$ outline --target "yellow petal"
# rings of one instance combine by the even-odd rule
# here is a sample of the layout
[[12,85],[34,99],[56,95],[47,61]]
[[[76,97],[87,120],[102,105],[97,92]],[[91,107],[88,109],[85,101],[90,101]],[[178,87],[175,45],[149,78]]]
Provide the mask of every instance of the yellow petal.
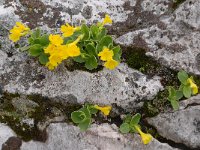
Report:
[[111,60],[114,55],[113,51],[105,47],[98,55],[99,57],[100,55],[100,59],[103,61],[106,61]]
[[80,55],[81,53],[80,54],[80,49],[77,45],[73,44],[69,44],[68,51],[68,55],[71,57],[75,57]]
[[74,34],[75,31],[80,30],[80,27],[76,27],[70,26],[67,22],[66,25],[62,25],[61,28],[61,32],[63,32],[63,36],[66,37],[68,37]]
[[16,32],[14,33],[14,32],[9,35],[9,39],[13,41],[14,42],[15,42],[19,41],[21,36],[20,32]]
[[143,144],[145,144],[145,145],[151,142],[153,138],[151,135],[152,134],[147,134],[142,132],[139,126],[136,125],[135,127],[136,129],[139,133],[142,139]]
[[94,104],[94,108],[95,108],[99,110],[106,116],[108,116],[112,108],[111,106],[99,107],[101,106],[95,105]]
[[104,66],[108,69],[112,70],[116,68],[118,65],[120,63],[112,59],[110,60],[109,60],[106,62],[105,62]]
[[194,82],[192,77],[189,77],[191,78],[187,78],[189,79],[187,80],[190,85],[190,86],[192,90],[193,95],[194,94],[197,94],[198,92],[198,87]]
[[102,24],[104,25],[107,24],[112,24],[112,20],[109,15],[106,14]]
[[61,36],[57,34],[58,35],[54,35],[50,34],[49,39],[51,43],[57,46],[63,44],[63,40]]

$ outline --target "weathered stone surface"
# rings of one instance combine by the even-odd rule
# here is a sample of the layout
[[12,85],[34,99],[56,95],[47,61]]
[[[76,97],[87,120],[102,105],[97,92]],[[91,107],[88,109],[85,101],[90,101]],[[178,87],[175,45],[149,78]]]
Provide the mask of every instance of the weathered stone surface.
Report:
[[111,126],[107,124],[103,124],[99,126],[95,125],[92,126],[92,128],[85,132],[80,132],[80,131],[77,127],[70,125],[65,124],[67,123],[60,123],[58,124],[51,124],[48,128],[48,140],[44,143],[36,142],[32,141],[25,143],[25,141],[22,145],[21,149],[24,150],[28,149],[41,150],[56,150],[54,149],[61,150],[81,150],[85,149],[90,150],[99,150],[97,149],[106,150],[157,150],[155,149],[164,150],[173,150],[173,148],[166,144],[161,143],[154,139],[153,140],[150,144],[146,145],[142,144],[138,135],[134,135],[134,137],[130,135],[126,135],[126,136],[123,135],[118,132],[118,128],[114,125]]
[[9,127],[4,124],[0,123],[0,148],[4,142],[6,142],[9,137],[15,136],[15,134]]
[[[152,99],[162,87],[158,77],[149,78],[137,71],[128,68],[125,64],[121,64],[116,70],[110,71],[105,69],[96,73],[90,73],[82,71],[76,71],[70,72],[63,66],[61,66],[54,72],[47,71],[46,67],[42,67],[37,63],[20,52],[10,44],[8,37],[8,30],[20,17],[24,22],[27,21],[31,25],[37,25],[37,23],[42,23],[41,25],[47,25],[50,27],[45,18],[35,17],[40,13],[44,13],[43,10],[51,7],[56,9],[61,8],[63,9],[61,17],[67,19],[66,14],[73,16],[72,20],[76,22],[76,18],[81,21],[85,15],[89,15],[88,23],[89,22],[101,21],[105,13],[109,13],[115,22],[125,22],[132,11],[124,6],[126,3],[126,7],[133,7],[137,3],[119,0],[115,2],[111,0],[106,2],[102,1],[74,1],[68,0],[54,1],[50,2],[44,0],[37,3],[38,8],[35,7],[36,3],[34,0],[29,3],[23,1],[5,1],[4,7],[0,14],[4,23],[2,25],[4,35],[2,36],[3,46],[0,52],[0,77],[4,91],[12,93],[27,94],[39,94],[53,98],[61,99],[63,101],[73,103],[80,103],[89,102],[103,104],[111,104],[115,103],[124,108],[136,108],[142,106],[144,100]],[[90,7],[93,14],[85,14],[85,7]],[[25,14],[19,11],[29,11],[26,9],[31,9],[31,11]],[[32,21],[27,19],[29,19],[31,14],[33,15],[32,19],[37,19]],[[41,28],[51,30],[44,26]],[[12,22],[10,22],[11,19],[7,20],[12,17]],[[26,44],[22,42],[21,45]],[[80,14],[84,13],[84,15]]]
[[[174,69],[184,69],[188,71],[196,74],[200,74],[199,70],[199,50],[200,44],[199,23],[200,20],[199,15],[199,9],[200,2],[196,0],[186,1],[186,2],[179,6],[180,7],[171,14],[168,7],[168,13],[162,14],[167,11],[168,1],[156,1],[157,5],[155,7],[151,7],[156,2],[149,2],[148,6],[145,0],[142,5],[144,10],[150,11],[157,15],[159,20],[163,25],[162,27],[157,23],[142,29],[141,28],[132,32],[127,33],[116,39],[116,42],[126,46],[138,47],[138,41],[136,40],[138,36],[147,44],[143,44],[142,48],[144,48],[148,51],[147,55],[149,55],[160,61],[164,65],[168,66]],[[157,6],[160,5],[164,6],[166,3],[166,7],[162,8],[164,12],[160,12]]]
[[83,71],[76,70],[72,72],[68,71],[65,67],[61,65],[57,70],[52,72],[41,66],[33,60],[29,59],[28,60],[14,61],[16,60],[9,61],[3,66],[4,70],[0,72],[0,76],[3,87],[3,90],[11,93],[28,94],[42,94],[40,95],[56,99],[59,99],[65,102],[76,103],[81,103],[88,102],[104,104],[111,104],[115,103],[125,108],[126,107],[134,108],[139,107],[143,104],[143,99],[149,99],[153,98],[162,87],[160,83],[159,78],[155,77],[153,79],[149,79],[144,75],[139,72],[129,68],[125,64],[121,64],[118,68],[112,71],[105,69],[96,73],[91,73]]
[[147,119],[149,124],[155,126],[158,131],[159,134],[164,137],[178,143],[182,143],[192,148],[200,148],[200,117],[199,119],[200,113],[200,107],[199,103],[200,99],[200,95],[197,96],[192,98],[181,102],[181,106],[179,111],[173,112],[164,113],[152,118]]

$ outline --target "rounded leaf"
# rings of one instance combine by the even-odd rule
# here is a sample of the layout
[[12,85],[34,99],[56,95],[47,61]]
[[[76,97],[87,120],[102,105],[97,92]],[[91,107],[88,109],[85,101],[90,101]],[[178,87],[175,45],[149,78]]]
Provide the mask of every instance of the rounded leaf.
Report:
[[71,118],[74,123],[79,123],[83,122],[86,118],[85,113],[81,111],[75,111],[71,113]]
[[192,90],[190,86],[188,85],[187,85],[183,87],[183,94],[186,98],[190,98],[192,93]]
[[78,124],[80,125],[78,125],[81,131],[83,131],[87,130],[90,126],[91,122],[91,118],[88,118],[86,119],[82,122]]
[[188,75],[185,71],[182,71],[178,72],[178,78],[181,83],[185,85],[187,84]]
[[130,129],[130,125],[128,123],[124,123],[120,125],[120,132],[125,134],[128,133],[129,133]]
[[141,117],[141,114],[138,113],[134,115],[131,120],[130,123],[131,126],[137,125],[140,121]]

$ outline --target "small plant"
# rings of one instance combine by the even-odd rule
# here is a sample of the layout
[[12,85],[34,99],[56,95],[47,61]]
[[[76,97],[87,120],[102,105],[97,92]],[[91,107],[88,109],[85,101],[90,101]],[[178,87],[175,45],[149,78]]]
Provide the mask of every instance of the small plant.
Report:
[[183,96],[183,95],[182,91],[178,90],[177,91],[174,87],[170,86],[169,88],[168,86],[168,90],[169,94],[168,99],[170,102],[174,110],[178,110],[179,108],[179,101]]
[[15,26],[10,31],[9,39],[16,43],[20,38],[27,35],[28,37],[28,46],[22,48],[23,51],[28,50],[29,54],[34,57],[38,57],[40,63],[46,66],[51,70],[55,69],[61,62],[69,58],[73,59],[76,62],[80,63],[84,63],[86,68],[89,70],[97,69],[98,65],[102,65],[111,70],[115,68],[119,64],[121,60],[121,56],[122,52],[119,46],[115,46],[113,43],[113,40],[111,36],[107,35],[107,31],[104,25],[109,24],[113,24],[111,19],[107,14],[102,23],[99,23],[88,26],[85,24],[80,25],[82,26],[74,27],[67,23],[61,26],[60,31],[62,31],[55,34],[48,34],[43,31],[39,29],[31,30],[25,25],[19,22],[17,22]]
[[184,71],[179,71],[178,74],[178,78],[181,83],[181,85],[180,85],[178,90],[177,90],[172,86],[168,87],[169,94],[168,99],[170,102],[174,110],[178,110],[179,108],[179,101],[183,96],[187,98],[190,98],[192,94],[193,95],[194,95],[198,93],[198,88],[194,81],[192,76],[189,78],[188,74]]
[[141,116],[138,112],[137,114],[133,115],[135,116],[127,115],[125,118],[123,122],[120,127],[120,132],[125,134],[128,133],[139,133],[141,137],[144,144],[147,144],[152,141],[152,136],[149,134],[143,133],[141,130],[141,128],[139,124],[141,117]]
[[111,111],[111,107],[109,106],[101,107],[97,105],[91,105],[87,104],[82,107],[84,108],[82,108],[77,111],[72,112],[71,114],[71,118],[74,123],[78,124],[79,127],[81,131],[83,131],[87,130],[90,126],[92,122],[92,115],[96,114],[98,111],[99,109],[105,116],[109,115],[110,111]]
[[179,86],[179,90],[183,92],[184,97],[189,98],[192,96],[190,95],[194,95],[198,93],[198,88],[194,81],[192,76],[189,78],[188,74],[184,71],[180,71],[178,74],[178,78],[181,83],[180,88]]

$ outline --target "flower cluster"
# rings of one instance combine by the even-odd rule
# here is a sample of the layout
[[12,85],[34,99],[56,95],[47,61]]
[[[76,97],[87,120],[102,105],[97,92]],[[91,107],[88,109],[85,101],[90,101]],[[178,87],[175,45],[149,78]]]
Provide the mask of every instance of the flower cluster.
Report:
[[118,66],[119,62],[117,62],[117,61],[113,59],[114,54],[112,50],[111,50],[106,47],[105,47],[102,52],[101,52],[97,55],[101,57],[99,58],[103,61],[105,61],[104,66],[109,69],[112,70],[117,66]]
[[14,42],[15,42],[19,41],[21,37],[27,35],[30,30],[28,27],[19,22],[16,22],[16,25],[13,27],[14,28],[10,30],[10,32],[9,39],[13,41]]
[[66,44],[63,45],[63,40],[61,36],[59,35],[52,35],[52,33],[49,37],[50,44],[49,44],[47,48],[44,49],[44,52],[50,55],[49,58],[49,62],[45,65],[51,70],[52,70],[56,67],[64,60],[70,57],[75,57],[80,55],[80,49],[77,45],[77,43],[81,40],[82,36],[81,35],[74,41],[72,43]]
[[48,35],[43,33],[38,29],[30,31],[30,29],[21,23],[17,22],[15,26],[10,31],[10,38],[13,42],[17,42],[20,38],[22,36],[29,34],[30,37],[28,38],[29,46],[25,47],[24,49],[29,51],[30,56],[39,57],[40,63],[48,67],[49,70],[53,70],[66,59],[70,58],[74,61],[80,63],[85,63],[85,67],[89,70],[97,69],[98,65],[102,64],[101,61],[104,61],[104,66],[112,71],[116,67],[117,67],[121,59],[121,50],[119,46],[114,46],[113,41],[111,36],[107,35],[107,31],[104,26],[107,24],[112,24],[112,21],[109,15],[106,14],[102,22],[95,25],[88,26],[84,24],[81,26],[74,27],[67,23],[61,26],[60,30],[61,32],[53,34]]

